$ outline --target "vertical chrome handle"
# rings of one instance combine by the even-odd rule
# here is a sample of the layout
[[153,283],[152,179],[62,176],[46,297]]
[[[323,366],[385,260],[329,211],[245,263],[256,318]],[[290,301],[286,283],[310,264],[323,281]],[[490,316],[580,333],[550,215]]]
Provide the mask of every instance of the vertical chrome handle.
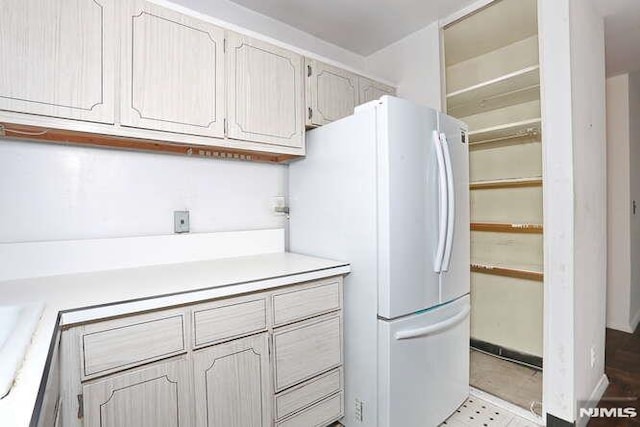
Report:
[[447,194],[447,175],[444,155],[440,138],[438,131],[433,131],[433,142],[435,146],[438,167],[439,199],[439,234],[434,263],[434,270],[437,274],[442,271],[442,266],[446,242],[447,224],[447,211],[448,207]]
[[455,226],[455,184],[449,145],[445,134],[441,132],[440,136],[444,153],[444,158],[447,174],[447,197],[448,201],[447,218],[447,226],[446,241],[443,259],[442,270],[447,272],[450,264]]

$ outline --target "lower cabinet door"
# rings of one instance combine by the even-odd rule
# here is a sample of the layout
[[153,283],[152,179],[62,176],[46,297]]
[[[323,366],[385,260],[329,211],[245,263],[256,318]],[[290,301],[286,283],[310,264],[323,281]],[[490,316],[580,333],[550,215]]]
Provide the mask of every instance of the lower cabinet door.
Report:
[[271,392],[267,333],[257,335],[236,340],[197,351],[193,354],[196,427],[267,427],[271,425]]
[[111,376],[83,385],[84,427],[185,427],[193,425],[191,401],[189,368],[187,360],[175,360],[145,368],[141,368],[124,373]]

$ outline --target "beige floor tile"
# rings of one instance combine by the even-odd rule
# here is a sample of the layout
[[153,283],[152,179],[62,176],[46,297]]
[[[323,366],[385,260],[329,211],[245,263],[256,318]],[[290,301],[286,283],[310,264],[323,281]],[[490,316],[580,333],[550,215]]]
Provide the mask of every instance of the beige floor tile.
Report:
[[470,361],[470,385],[528,410],[533,402],[542,402],[542,372],[511,362],[473,350],[472,349]]

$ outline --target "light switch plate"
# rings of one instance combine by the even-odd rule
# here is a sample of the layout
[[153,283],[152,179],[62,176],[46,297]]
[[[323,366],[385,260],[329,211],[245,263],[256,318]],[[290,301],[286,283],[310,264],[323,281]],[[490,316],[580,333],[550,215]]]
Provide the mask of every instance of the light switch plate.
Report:
[[187,233],[190,231],[189,216],[189,211],[174,211],[174,233]]

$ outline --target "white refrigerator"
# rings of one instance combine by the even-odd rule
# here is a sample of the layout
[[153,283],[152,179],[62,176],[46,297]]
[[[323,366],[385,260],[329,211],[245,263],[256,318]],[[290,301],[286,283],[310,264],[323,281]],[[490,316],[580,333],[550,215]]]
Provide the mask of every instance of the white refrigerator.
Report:
[[354,115],[307,132],[307,158],[289,164],[290,219],[289,242],[291,251],[349,261],[353,272],[344,279],[344,335],[345,415],[343,422],[347,427],[434,427],[444,421],[469,395],[470,234],[469,227],[469,184],[467,130],[463,123],[433,110],[402,99],[387,96],[356,108]]

